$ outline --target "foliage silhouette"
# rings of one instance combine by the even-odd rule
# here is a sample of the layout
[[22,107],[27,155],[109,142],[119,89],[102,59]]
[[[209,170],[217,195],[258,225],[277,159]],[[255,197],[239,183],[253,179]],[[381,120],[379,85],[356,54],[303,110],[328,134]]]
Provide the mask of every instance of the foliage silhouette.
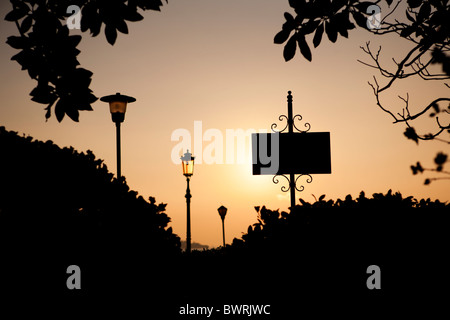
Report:
[[89,30],[92,36],[97,36],[100,32],[102,25],[105,25],[105,35],[109,44],[114,45],[117,37],[117,31],[128,34],[127,21],[139,21],[144,19],[137,9],[159,11],[162,4],[161,0],[56,0],[10,0],[13,10],[5,16],[5,20],[16,23],[20,36],[8,36],[7,43],[13,48],[21,51],[10,59],[17,61],[22,66],[22,70],[27,70],[30,78],[37,81],[37,85],[30,93],[33,101],[47,105],[45,117],[50,119],[52,107],[55,106],[54,111],[57,119],[60,123],[66,114],[73,121],[79,121],[79,111],[92,110],[91,104],[98,99],[89,88],[91,82],[92,72],[83,68],[79,68],[77,57],[80,52],[77,47],[82,37],[78,35],[70,36],[68,27],[63,22],[71,15],[66,12],[70,5],[77,5],[81,10],[81,31],[85,32]]
[[[404,196],[398,193],[375,194],[368,199],[363,192],[354,200],[351,196],[333,201],[322,195],[313,204],[303,200],[289,213],[257,206],[258,221],[240,238],[223,248],[193,252],[189,255],[180,255],[180,239],[167,227],[170,220],[164,212],[165,204],[157,205],[153,197],[146,201],[128,188],[124,180],[116,181],[103,162],[90,152],[80,153],[71,148],[60,148],[51,142],[37,141],[0,127],[0,246],[2,261],[0,268],[0,293],[20,294],[22,303],[30,291],[36,291],[42,301],[49,301],[45,292],[55,292],[67,298],[67,308],[84,308],[87,296],[102,310],[114,314],[119,306],[126,306],[127,312],[146,311],[158,318],[177,318],[180,305],[253,304],[270,304],[274,319],[287,318],[311,308],[317,314],[322,314],[327,310],[314,307],[326,304],[334,314],[340,313],[334,307],[352,309],[377,307],[386,312],[386,301],[399,302],[400,297],[408,299],[423,292],[434,299],[438,285],[445,288],[448,280],[442,278],[450,266],[447,258],[450,204]],[[72,264],[80,266],[82,273],[82,289],[73,293],[65,287],[67,276],[65,269]],[[367,266],[379,265],[382,271],[382,291],[374,292],[366,289]]]
[[[265,207],[254,207],[258,215],[258,222],[248,227],[247,233],[243,234],[241,239],[235,238],[232,244],[221,250],[222,254],[253,261],[255,268],[264,268],[264,272],[258,276],[277,292],[285,292],[290,285],[293,289],[298,285],[306,295],[320,296],[326,293],[354,299],[367,299],[373,303],[382,303],[375,298],[393,298],[401,293],[406,298],[421,292],[432,292],[443,283],[441,278],[450,265],[445,260],[445,253],[448,249],[448,228],[450,224],[450,205],[437,200],[423,199],[419,201],[410,196],[405,198],[399,193],[392,193],[390,189],[386,194],[377,193],[371,198],[367,198],[363,191],[356,200],[349,195],[343,200],[325,200],[325,194],[312,204],[300,199],[301,205],[297,205],[291,212],[270,210]],[[365,290],[366,268],[374,264],[380,266],[382,270],[388,270],[390,276],[383,278],[384,291],[378,296]],[[277,275],[275,270],[287,270],[282,272]]]
[[[295,17],[288,12],[284,14],[286,21],[282,26],[282,30],[275,35],[273,43],[282,44],[286,42],[283,52],[284,60],[289,61],[295,56],[297,44],[304,58],[311,61],[312,55],[306,37],[315,33],[312,40],[314,47],[318,47],[322,41],[324,30],[329,40],[334,44],[337,40],[339,35],[348,39],[348,32],[357,27],[367,30],[373,34],[378,35],[395,34],[399,37],[409,41],[414,47],[398,62],[393,58],[395,65],[394,69],[384,66],[380,59],[381,46],[376,53],[370,47],[370,41],[361,49],[372,59],[371,63],[359,61],[365,65],[378,70],[382,76],[388,80],[386,84],[381,86],[375,75],[373,83],[369,83],[373,90],[376,100],[377,106],[393,118],[394,123],[402,123],[406,126],[404,134],[406,138],[418,143],[422,140],[434,140],[443,142],[448,144],[450,141],[440,138],[441,134],[450,133],[450,125],[443,122],[442,118],[450,114],[450,98],[446,97],[436,98],[418,112],[414,114],[410,112],[410,103],[408,93],[405,97],[399,96],[405,106],[401,113],[392,112],[389,107],[383,105],[380,97],[383,92],[391,87],[395,81],[408,78],[412,76],[426,81],[431,80],[449,87],[447,81],[450,77],[450,58],[447,54],[450,48],[449,36],[450,4],[445,0],[432,0],[422,1],[408,0],[404,19],[399,18],[399,5],[401,1],[386,0],[373,2],[354,0],[322,0],[318,1],[290,0],[289,3],[296,13]],[[435,133],[419,134],[411,123],[426,114],[435,119]],[[379,17],[374,16],[374,10],[368,7],[376,4],[387,6]],[[425,185],[434,180],[449,179],[448,172],[440,170],[439,173],[446,176],[442,178],[425,179]],[[442,73],[431,69],[433,64],[441,65]],[[375,27],[374,19],[380,19],[379,26]]]
[[[184,296],[187,302],[193,296],[204,303],[270,303],[275,319],[289,319],[296,315],[313,312],[314,316],[356,313],[356,319],[363,314],[380,315],[389,312],[408,312],[405,308],[418,299],[419,306],[428,306],[428,298],[437,309],[446,306],[445,298],[449,295],[439,289],[448,286],[448,279],[443,279],[450,266],[445,254],[448,250],[448,229],[450,225],[450,204],[428,199],[417,200],[389,190],[386,194],[376,193],[369,199],[363,192],[354,200],[349,194],[345,199],[327,200],[325,195],[320,196],[318,201],[310,203],[303,200],[290,212],[268,209],[263,206],[255,207],[258,217],[258,222],[250,226],[240,239],[234,238],[232,245],[204,251],[193,251],[187,262],[190,277],[181,280],[182,288],[189,288],[189,293]],[[381,290],[368,290],[366,284],[368,277],[367,268],[374,264],[381,268]]]
[[420,162],[417,162],[416,165],[411,165],[410,167],[412,171],[413,175],[415,175],[418,173],[422,173],[425,171],[435,172],[440,173],[447,176],[444,177],[425,178],[424,184],[427,185],[436,180],[443,180],[450,179],[449,174],[450,176],[450,172],[448,171],[443,170],[444,168],[445,163],[449,162],[448,155],[442,152],[438,152],[435,158],[434,159],[435,168],[423,168]]
[[[71,148],[60,148],[50,141],[40,142],[0,127],[0,174],[0,252],[3,260],[0,266],[0,291],[12,295],[17,292],[23,302],[27,293],[34,290],[43,301],[60,301],[43,294],[49,290],[67,298],[66,310],[88,306],[84,297],[89,297],[102,312],[115,313],[122,305],[128,314],[137,310],[149,312],[157,318],[181,318],[178,312],[181,305],[256,304],[270,304],[274,319],[287,318],[311,308],[317,315],[327,311],[313,306],[326,304],[329,308],[339,306],[367,308],[374,305],[382,309],[386,302],[406,293],[408,298],[422,291],[433,297],[436,282],[445,287],[446,280],[440,277],[450,268],[447,257],[450,204],[428,199],[418,201],[411,197],[403,198],[400,193],[374,194],[371,199],[361,193],[357,199],[348,196],[343,200],[326,200],[324,194],[313,204],[303,201],[289,213],[257,206],[258,222],[248,228],[247,233],[223,248],[193,252],[189,255],[180,255],[180,239],[167,227],[170,219],[164,212],[165,204],[157,205],[153,197],[146,201],[128,188],[124,180],[116,181],[103,162],[90,152],[80,153]],[[382,272],[382,292],[372,292],[365,288],[367,266],[380,265]],[[80,266],[82,273],[82,290],[75,292],[66,289],[66,267],[74,264]]]
[[[297,205],[290,213],[270,210],[265,207],[254,207],[258,214],[258,222],[248,228],[247,233],[242,236],[242,240],[234,239],[233,245],[250,248],[257,247],[272,248],[277,251],[281,247],[301,245],[302,231],[318,227],[332,234],[336,233],[330,229],[339,229],[339,232],[351,232],[351,228],[374,232],[367,232],[371,236],[376,233],[401,224],[412,225],[420,222],[413,220],[422,215],[429,214],[431,218],[436,215],[448,222],[450,217],[450,204],[443,203],[438,200],[423,199],[419,201],[410,196],[404,199],[400,193],[393,193],[390,189],[385,195],[378,193],[373,194],[373,198],[367,198],[363,191],[355,201],[349,194],[344,200],[338,199],[325,201],[325,195],[320,196],[318,201],[312,204],[300,199],[301,205]],[[427,223],[422,221],[423,226]]]
[[[68,266],[74,264],[80,266],[85,279],[91,279],[96,281],[83,280],[83,293],[102,292],[125,290],[136,283],[145,284],[151,280],[156,289],[159,285],[163,293],[167,275],[158,269],[167,259],[177,259],[181,252],[179,238],[168,225],[170,218],[164,213],[166,204],[157,204],[152,196],[147,201],[129,188],[123,178],[118,181],[108,170],[105,164],[90,151],[80,153],[71,148],[60,148],[51,141],[44,142],[12,132],[0,126],[0,148],[2,152],[0,159],[1,176],[0,185],[0,249],[2,253],[1,277],[3,290],[9,286],[25,292],[46,289],[57,292],[64,288],[67,277],[65,271]],[[139,279],[141,272],[150,274],[147,279]],[[32,268],[35,272],[27,272],[27,268]],[[162,261],[158,267],[155,261]]]

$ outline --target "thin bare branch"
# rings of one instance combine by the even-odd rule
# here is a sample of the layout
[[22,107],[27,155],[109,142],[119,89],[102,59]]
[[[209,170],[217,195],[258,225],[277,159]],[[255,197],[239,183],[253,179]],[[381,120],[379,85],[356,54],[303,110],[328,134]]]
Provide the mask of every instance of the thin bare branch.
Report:
[[441,101],[450,101],[450,98],[438,98],[434,100],[427,106],[421,111],[416,114],[412,116],[409,116],[407,120],[413,120],[424,114],[426,112],[436,104]]
[[376,98],[377,105],[385,112],[391,115],[391,116],[394,120],[393,124],[394,123],[396,123],[398,119],[396,117],[391,111],[383,107],[379,99],[379,86],[375,76],[373,77],[374,79],[375,85],[369,82],[368,83],[372,88],[375,96]]

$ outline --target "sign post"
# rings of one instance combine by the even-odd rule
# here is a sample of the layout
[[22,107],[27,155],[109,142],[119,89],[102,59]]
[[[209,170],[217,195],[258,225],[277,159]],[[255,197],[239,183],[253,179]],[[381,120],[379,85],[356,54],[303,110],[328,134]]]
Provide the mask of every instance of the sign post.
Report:
[[[304,190],[304,186],[297,187],[297,182],[300,177],[307,176],[306,182],[311,184],[312,180],[311,174],[331,174],[331,157],[330,136],[330,132],[309,132],[311,125],[305,122],[305,130],[298,129],[294,122],[295,118],[302,120],[302,117],[298,114],[293,117],[292,96],[290,90],[287,97],[288,107],[288,115],[279,115],[279,121],[286,120],[286,125],[282,130],[276,131],[277,124],[273,123],[271,126],[272,133],[266,133],[252,134],[252,149],[253,175],[271,174],[275,175],[272,180],[275,184],[279,183],[279,176],[284,177],[288,182],[288,187],[282,186],[281,189],[284,193],[290,191],[291,203],[291,208],[295,207],[295,190],[300,192]],[[298,131],[294,133],[294,128]],[[299,174],[296,179],[295,174]]]

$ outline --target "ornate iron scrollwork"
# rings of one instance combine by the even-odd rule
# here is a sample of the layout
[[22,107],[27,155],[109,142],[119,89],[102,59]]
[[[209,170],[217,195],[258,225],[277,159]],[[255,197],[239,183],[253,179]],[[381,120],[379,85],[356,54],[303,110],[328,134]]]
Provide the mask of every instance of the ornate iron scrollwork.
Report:
[[[278,184],[280,182],[278,178],[278,177],[282,176],[283,177],[287,180],[288,184],[288,187],[284,186],[286,185],[281,186],[281,191],[284,192],[288,192],[291,188],[291,182],[289,178],[285,175],[283,174],[279,174],[281,175],[275,175],[272,180],[274,184]],[[294,187],[297,191],[301,192],[303,191],[305,187],[302,185],[301,184],[298,188],[297,186],[297,182],[299,179],[300,178],[305,176],[307,177],[306,182],[308,184],[312,182],[312,176],[309,174],[301,174],[297,176],[294,181]]]
[[[278,131],[275,129],[279,126],[275,123],[274,122],[271,126],[271,130],[275,133],[281,133],[287,130],[289,125],[289,120],[288,116],[284,115],[280,115],[278,119],[279,119],[280,122],[285,120],[286,120],[286,124],[283,128],[282,130]],[[300,130],[295,124],[295,120],[297,117],[299,122],[300,121],[302,120],[302,116],[300,114],[296,114],[298,115],[293,116],[292,120],[293,128],[294,128],[300,133],[308,132],[309,131],[311,127],[310,123],[305,123],[304,125],[306,129],[307,130]]]
[[281,186],[281,191],[284,192],[288,192],[290,189],[290,181],[288,177],[283,174],[279,175],[275,175],[272,180],[274,184],[278,184],[279,183],[279,179],[276,177],[282,176],[286,179],[288,183],[288,185],[287,189],[285,185]]
[[312,182],[312,180],[313,180],[311,175],[309,174],[302,174],[298,176],[297,177],[295,180],[295,184],[294,184],[297,191],[302,192],[304,190],[304,186],[302,184],[299,189],[298,187],[297,189],[297,182],[300,177],[307,176],[308,178],[306,179],[306,183],[308,183],[308,184]]
[[280,115],[279,117],[279,121],[283,121],[283,118],[287,119],[286,120],[286,124],[282,130],[278,131],[274,130],[277,128],[277,124],[275,123],[274,122],[271,126],[271,130],[275,133],[280,133],[286,130],[288,126],[288,121],[289,121],[287,116],[285,115]]
[[300,122],[302,120],[302,116],[298,114],[293,117],[293,126],[298,132],[302,133],[307,132],[309,131],[311,127],[310,123],[304,123],[304,125],[306,129],[307,130],[301,130],[296,127],[295,122],[295,118],[298,117]]

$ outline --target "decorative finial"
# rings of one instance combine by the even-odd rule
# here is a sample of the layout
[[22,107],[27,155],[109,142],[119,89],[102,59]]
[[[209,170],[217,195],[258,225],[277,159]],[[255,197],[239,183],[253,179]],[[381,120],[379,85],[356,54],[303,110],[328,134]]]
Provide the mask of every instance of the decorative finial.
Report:
[[292,103],[293,97],[291,94],[293,92],[289,91],[288,92],[287,101],[290,103]]

